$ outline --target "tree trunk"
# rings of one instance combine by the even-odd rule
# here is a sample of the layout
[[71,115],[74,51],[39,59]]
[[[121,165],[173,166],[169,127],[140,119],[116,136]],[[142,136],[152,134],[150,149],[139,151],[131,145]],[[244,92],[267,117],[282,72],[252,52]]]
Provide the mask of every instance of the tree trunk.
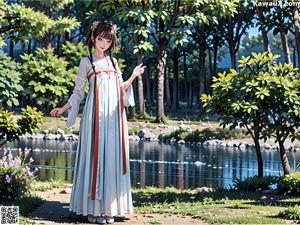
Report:
[[[165,122],[164,113],[164,69],[166,65],[167,51],[167,41],[165,38],[161,37],[159,40],[158,58],[157,73],[157,106],[156,121],[159,122]],[[160,32],[164,32],[164,23],[162,19],[160,17],[159,22],[159,28]]]
[[254,137],[255,148],[256,152],[258,167],[258,177],[263,177],[263,163],[261,151],[259,140],[258,134],[255,134]]
[[174,48],[173,57],[173,63],[174,67],[173,76],[173,92],[172,105],[171,109],[173,113],[174,112],[177,110],[178,106],[178,83],[179,79],[178,68],[178,48],[176,47]]
[[14,53],[13,55],[14,47],[14,41],[11,37],[10,39],[9,50],[9,55],[12,59],[13,57]]
[[[263,40],[264,51],[266,51],[271,52],[269,43],[267,33],[267,31],[262,26],[260,27],[261,31]],[[263,22],[265,19],[263,12],[264,8],[265,7],[259,6],[255,9],[257,10],[260,22]]]
[[[51,32],[47,32],[45,35],[44,40],[44,47],[49,50],[49,48],[50,50],[52,46],[51,45]],[[49,7],[45,10],[46,12],[45,14],[50,18],[52,18],[52,13],[50,7]]]
[[147,66],[145,70],[145,74],[144,78],[145,77],[146,84],[146,88],[147,98],[146,96],[147,104],[150,105],[151,103],[151,98],[150,83],[150,77],[149,79],[150,73],[150,66],[148,63]]
[[[69,15],[70,8],[68,4],[64,9],[63,11],[64,17],[68,17]],[[64,43],[63,44],[67,43],[66,42],[66,41],[70,41],[70,33],[69,32],[65,32],[64,37]]]
[[281,163],[282,161],[283,170],[285,175],[290,174],[292,174],[292,170],[291,170],[287,156],[285,151],[284,142],[282,141],[278,141],[280,153]]
[[31,52],[31,47],[32,39],[29,39],[27,51],[27,54],[30,54]]
[[57,39],[56,48],[56,55],[60,56],[60,47],[61,47],[60,43],[61,35],[58,35]]
[[235,46],[233,34],[232,17],[230,16],[228,16],[228,39],[229,49],[231,61],[231,67],[232,69],[236,69],[237,68],[236,63],[236,61]]
[[[205,59],[206,55],[205,50],[206,50],[205,35],[205,31],[204,26],[201,26],[201,30],[198,44],[199,46],[199,73],[200,87],[199,96],[200,96],[205,93],[206,73],[205,70]],[[202,105],[200,105],[200,106],[200,110],[202,113],[203,109]]]
[[192,86],[192,82],[190,79],[189,84],[189,88],[188,103],[188,108],[190,108],[191,109],[193,105],[193,91]]
[[287,39],[286,34],[282,29],[280,32],[283,48],[285,58],[285,62],[288,64],[291,63],[290,54],[290,50],[289,48]]
[[299,15],[298,8],[295,6],[293,6],[292,9],[293,18],[295,29],[295,39],[297,47],[298,63],[298,67],[300,67],[300,30]]
[[170,82],[169,77],[170,69],[166,67],[165,70],[165,85],[166,97],[168,108],[169,110],[171,107],[171,102],[170,87]]
[[[138,95],[139,109],[139,113],[140,117],[144,117],[145,113],[144,98],[144,94],[143,85],[142,74],[140,77],[139,75],[137,80],[138,88]],[[139,52],[137,56],[137,64],[140,65],[143,61],[143,56],[142,52]]]
[[185,101],[188,102],[188,85],[187,72],[187,68],[186,57],[186,53],[185,51],[183,55],[184,59],[183,57],[184,74],[184,89],[185,97]]

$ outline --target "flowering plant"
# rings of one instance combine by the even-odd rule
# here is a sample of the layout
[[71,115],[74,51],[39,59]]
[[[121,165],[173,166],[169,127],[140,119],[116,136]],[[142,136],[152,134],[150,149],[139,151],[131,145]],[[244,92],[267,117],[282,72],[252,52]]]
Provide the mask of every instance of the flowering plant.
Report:
[[30,150],[31,149],[25,148],[24,149],[20,148],[18,150],[18,156],[13,157],[11,150],[8,148],[4,148],[4,152],[3,156],[0,160],[0,201],[4,201],[9,200],[18,199],[24,196],[30,189],[32,183],[35,179],[34,173],[38,170],[36,167],[34,171],[29,168],[34,160],[31,156],[28,161]]

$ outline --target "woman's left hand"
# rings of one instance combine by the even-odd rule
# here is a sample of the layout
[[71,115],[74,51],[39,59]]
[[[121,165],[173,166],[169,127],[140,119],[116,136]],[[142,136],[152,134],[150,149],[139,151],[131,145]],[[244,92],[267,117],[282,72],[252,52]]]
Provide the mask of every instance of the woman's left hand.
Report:
[[145,68],[146,68],[146,66],[142,66],[142,62],[140,65],[136,66],[134,70],[133,69],[133,74],[134,78],[138,77],[139,76],[143,73]]

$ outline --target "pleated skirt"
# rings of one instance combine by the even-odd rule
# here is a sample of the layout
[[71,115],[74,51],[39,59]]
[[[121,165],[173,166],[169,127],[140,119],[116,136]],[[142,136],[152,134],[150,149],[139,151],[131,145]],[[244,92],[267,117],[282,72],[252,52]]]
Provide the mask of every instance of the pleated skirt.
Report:
[[122,124],[121,119],[119,95],[120,91],[117,78],[114,76],[104,75],[98,75],[99,99],[99,143],[98,147],[99,151],[98,157],[96,189],[96,199],[92,201],[91,196],[93,169],[94,138],[93,137],[95,105],[94,90],[94,77],[89,82],[89,92],[86,100],[80,125],[79,135],[74,170],[73,184],[70,201],[69,211],[75,212],[76,214],[85,216],[89,214],[96,216],[102,213],[111,216],[129,214],[133,213],[130,176],[129,153],[128,130],[126,116],[125,114],[124,125],[126,153],[126,165],[127,172],[123,176],[122,169],[121,129]]

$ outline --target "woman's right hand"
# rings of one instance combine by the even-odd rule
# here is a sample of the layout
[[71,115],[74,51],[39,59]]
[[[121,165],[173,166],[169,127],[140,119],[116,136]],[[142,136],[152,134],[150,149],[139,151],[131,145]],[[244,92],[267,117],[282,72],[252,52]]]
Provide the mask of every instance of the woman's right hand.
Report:
[[64,109],[62,108],[54,108],[54,110],[53,108],[49,114],[52,116],[59,116],[64,113]]

